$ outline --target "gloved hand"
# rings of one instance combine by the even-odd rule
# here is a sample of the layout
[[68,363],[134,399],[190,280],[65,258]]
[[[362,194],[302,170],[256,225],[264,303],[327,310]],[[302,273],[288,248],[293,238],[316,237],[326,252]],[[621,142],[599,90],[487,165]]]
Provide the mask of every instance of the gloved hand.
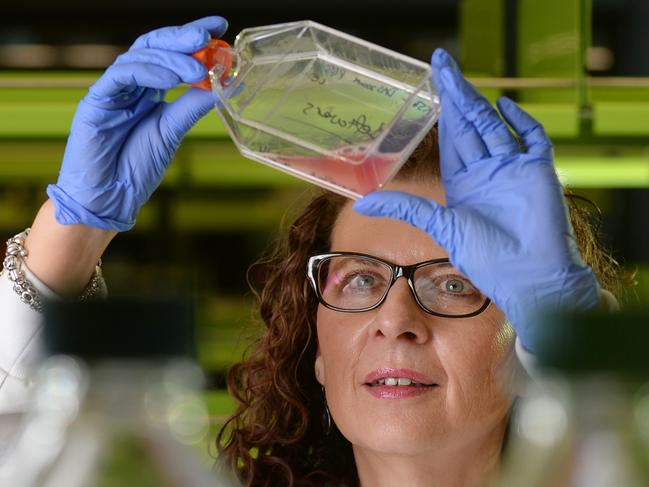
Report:
[[364,215],[396,218],[423,230],[448,251],[451,262],[504,312],[526,350],[534,351],[534,332],[537,313],[546,309],[590,309],[597,305],[600,293],[599,285],[593,272],[581,259],[553,163],[552,145],[541,125],[512,101],[503,97],[497,103],[500,113],[522,140],[523,149],[492,106],[465,80],[456,64],[445,51],[438,49],[433,55],[432,62],[436,87],[441,98],[440,137],[441,173],[446,196],[446,207],[424,198],[396,191],[374,192],[357,201],[353,208]]
[[227,21],[221,17],[207,17],[182,26],[162,28],[140,36],[126,53],[122,54],[90,88],[88,94],[81,100],[74,117],[57,183],[48,186],[47,193],[56,206],[56,220],[62,224],[81,224],[107,230],[126,231],[134,225],[139,210],[158,186],[182,139],[188,130],[214,106],[215,99],[209,91],[193,88],[171,103],[163,102],[165,91],[183,82],[192,83],[203,79],[207,74],[206,67],[189,55],[206,46],[210,38],[222,36],[227,28]]

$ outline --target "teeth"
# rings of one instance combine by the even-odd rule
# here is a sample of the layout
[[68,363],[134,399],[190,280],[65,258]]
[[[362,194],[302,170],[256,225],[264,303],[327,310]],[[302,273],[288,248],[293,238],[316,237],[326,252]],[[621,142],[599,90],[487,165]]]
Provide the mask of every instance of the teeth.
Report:
[[380,379],[374,382],[373,385],[400,386],[419,386],[421,385],[407,378],[398,378],[388,377],[386,378]]

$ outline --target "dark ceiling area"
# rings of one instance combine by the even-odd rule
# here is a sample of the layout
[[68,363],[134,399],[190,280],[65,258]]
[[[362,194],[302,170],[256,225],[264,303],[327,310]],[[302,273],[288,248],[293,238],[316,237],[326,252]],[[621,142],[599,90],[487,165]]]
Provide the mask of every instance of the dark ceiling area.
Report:
[[[0,69],[57,69],[102,68],[139,35],[157,27],[180,24],[208,15],[222,15],[230,21],[230,28],[224,37],[230,43],[243,28],[299,20],[310,19],[425,61],[436,47],[443,47],[455,54],[459,54],[459,13],[463,0],[334,0],[318,1],[278,0],[271,2],[260,0],[228,0],[209,2],[202,0],[185,0],[181,2],[160,2],[152,0],[106,0],[92,1],[70,0],[55,2],[44,0],[35,0],[28,3],[4,2],[0,19],[0,49],[29,45],[48,47],[33,64],[7,61],[11,56],[10,50],[0,54]],[[592,44],[610,50],[616,61],[600,75],[649,76],[649,30],[645,27],[649,21],[649,0],[593,0],[593,22]],[[76,51],[72,50],[65,54],[58,47],[88,45],[109,46],[105,51],[94,51],[97,58],[75,63]],[[506,3],[523,0],[501,0]],[[22,51],[13,58],[22,56]]]
[[81,44],[110,44],[126,47],[140,34],[161,26],[181,24],[208,15],[221,15],[228,19],[230,27],[223,39],[231,42],[239,31],[247,27],[310,19],[421,59],[427,60],[435,47],[442,45],[453,50],[457,37],[457,2],[453,0],[418,1],[414,0],[357,2],[337,0],[323,2],[284,0],[269,2],[258,0],[245,0],[214,2],[187,0],[171,4],[144,0],[139,1],[115,0],[91,3],[78,1],[52,2],[38,0],[29,4],[29,13],[15,2],[3,7],[0,34],[0,44],[15,43],[27,43],[56,45]]

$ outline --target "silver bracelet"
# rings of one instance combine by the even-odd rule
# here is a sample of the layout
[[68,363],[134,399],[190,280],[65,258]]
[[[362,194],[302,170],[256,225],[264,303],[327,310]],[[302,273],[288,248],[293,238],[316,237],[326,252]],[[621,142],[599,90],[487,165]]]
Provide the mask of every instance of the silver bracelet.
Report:
[[[19,295],[20,299],[32,309],[38,312],[42,312],[42,300],[40,295],[29,280],[26,277],[22,267],[24,260],[28,255],[28,251],[24,247],[25,240],[29,233],[30,228],[27,229],[11,238],[7,241],[7,248],[5,258],[3,262],[4,269],[8,272],[8,277],[13,283],[13,289]],[[100,260],[90,281],[78,299],[84,301],[99,295],[106,295],[106,290],[105,282],[101,271],[101,260]]]

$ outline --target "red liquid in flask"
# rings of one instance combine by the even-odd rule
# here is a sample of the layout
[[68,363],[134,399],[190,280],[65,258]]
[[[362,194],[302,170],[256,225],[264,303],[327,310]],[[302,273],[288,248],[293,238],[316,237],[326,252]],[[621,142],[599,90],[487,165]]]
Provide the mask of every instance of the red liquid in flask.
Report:
[[301,172],[317,177],[362,195],[378,189],[387,179],[399,158],[399,154],[392,154],[368,155],[360,153],[356,154],[345,154],[345,158],[362,162],[352,163],[339,159],[326,156],[279,156],[278,161]]

